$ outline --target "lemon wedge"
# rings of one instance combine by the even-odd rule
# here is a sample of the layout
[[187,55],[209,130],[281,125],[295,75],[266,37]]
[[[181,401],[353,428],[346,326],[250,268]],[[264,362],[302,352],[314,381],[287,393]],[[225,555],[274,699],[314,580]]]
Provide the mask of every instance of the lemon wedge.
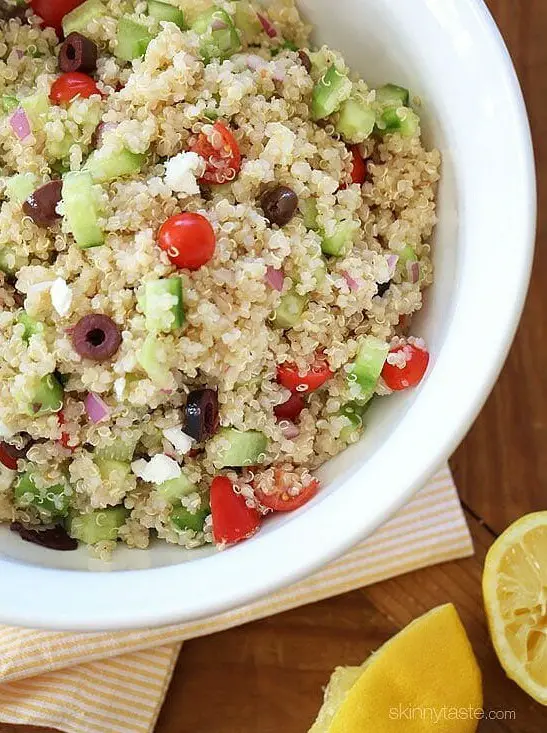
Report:
[[483,573],[483,596],[492,640],[499,659],[508,676],[539,703],[547,706],[547,510],[525,516],[513,524],[497,539],[488,552]]
[[473,651],[455,607],[451,603],[436,608],[416,620],[385,644],[360,667],[338,668],[333,674],[326,690],[324,704],[309,733],[402,733],[425,733],[433,730],[437,733],[475,733],[482,708],[482,690],[481,675]]

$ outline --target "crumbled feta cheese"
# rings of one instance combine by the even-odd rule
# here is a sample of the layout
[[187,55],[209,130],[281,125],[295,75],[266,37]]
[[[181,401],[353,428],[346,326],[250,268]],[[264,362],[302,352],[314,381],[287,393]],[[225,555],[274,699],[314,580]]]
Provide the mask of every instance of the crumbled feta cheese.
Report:
[[173,446],[178,453],[185,454],[190,451],[193,443],[193,439],[183,431],[179,425],[174,427],[163,430],[163,435]]
[[72,300],[72,291],[64,279],[59,277],[55,280],[51,286],[50,295],[53,307],[60,316],[66,316],[70,311]]
[[114,392],[118,400],[118,401],[122,401],[126,385],[126,381],[125,377],[118,377],[114,382]]
[[200,190],[196,179],[201,177],[205,171],[205,161],[197,153],[191,152],[181,152],[166,162],[165,182],[174,192],[189,195],[199,194]]
[[139,459],[131,464],[132,472],[139,478],[149,483],[160,484],[168,480],[179,478],[181,474],[181,469],[177,462],[165,454],[157,454],[151,458],[149,462],[143,459]]
[[7,491],[11,486],[16,475],[16,471],[7,468],[0,463],[0,491]]

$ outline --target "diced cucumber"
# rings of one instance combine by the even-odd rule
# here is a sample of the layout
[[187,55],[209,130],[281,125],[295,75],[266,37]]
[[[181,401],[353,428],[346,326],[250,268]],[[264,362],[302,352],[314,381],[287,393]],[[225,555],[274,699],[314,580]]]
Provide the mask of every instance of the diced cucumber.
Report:
[[124,148],[120,151],[114,152],[106,152],[102,150],[98,150],[92,153],[87,160],[83,170],[89,172],[95,183],[103,183],[110,182],[123,177],[138,173],[144,165],[147,158],[146,154],[136,154]]
[[178,8],[167,2],[160,2],[160,0],[148,0],[148,15],[159,22],[165,21],[173,23],[183,30],[186,27],[184,13]]
[[268,445],[268,439],[262,432],[253,430],[249,431],[240,431],[234,428],[221,428],[213,438],[209,441],[208,452],[217,468],[250,466],[259,464],[263,462]]
[[348,377],[351,381],[355,382],[359,385],[361,393],[359,399],[367,400],[372,396],[380,375],[389,351],[389,345],[385,342],[373,336],[365,336],[360,339],[358,352]]
[[377,121],[377,129],[382,134],[393,132],[398,132],[404,137],[412,137],[419,131],[419,118],[417,114],[410,109],[405,107],[393,108],[385,108]]
[[64,390],[62,386],[52,373],[41,378],[37,378],[29,404],[23,404],[22,407],[25,413],[31,416],[37,416],[45,414],[60,412],[63,404]]
[[11,176],[6,183],[6,194],[12,202],[22,204],[36,189],[38,184],[38,180],[36,175],[32,173],[22,173]]
[[129,62],[133,60],[144,56],[148,47],[154,36],[150,33],[147,27],[127,16],[124,16],[119,20],[117,34],[117,42],[114,54],[118,59]]
[[156,491],[168,502],[174,505],[180,503],[181,498],[197,491],[196,485],[190,481],[184,471],[183,469],[179,477],[164,482],[156,486]]
[[13,96],[9,95],[1,95],[0,100],[0,106],[2,110],[6,115],[13,111],[19,106],[19,102],[17,98]]
[[106,8],[100,0],[88,0],[64,16],[62,22],[63,32],[66,38],[72,32],[76,31],[85,35],[87,26],[91,20],[105,16],[107,12]]
[[63,180],[62,196],[64,208],[64,217],[69,230],[73,235],[79,248],[84,249],[104,244],[104,234],[100,227],[95,195],[93,188],[93,180],[89,172],[84,171],[68,173]]
[[19,314],[17,318],[18,323],[22,324],[24,327],[23,338],[27,343],[31,336],[40,333],[44,332],[44,324],[40,322],[29,316],[27,312],[23,310]]
[[340,439],[345,442],[349,440],[353,433],[362,429],[363,425],[362,415],[364,410],[363,406],[356,402],[348,402],[341,408],[340,413],[350,421],[350,425],[344,427],[340,433]]
[[146,319],[146,329],[150,332],[168,332],[181,327],[184,321],[182,282],[181,277],[172,277],[153,281],[149,281],[145,284],[144,307]]
[[115,481],[119,482],[124,480],[131,473],[131,467],[129,463],[116,460],[99,458],[95,453],[93,459],[104,481]]
[[226,59],[241,49],[241,43],[239,35],[230,16],[222,9],[216,6],[212,7],[197,17],[192,25],[191,29],[201,37],[200,52],[205,64],[215,58],[222,60]]
[[255,43],[262,33],[262,27],[255,10],[246,0],[240,0],[236,5],[234,18],[235,24],[241,35],[244,42],[248,45]]
[[343,256],[349,251],[352,245],[354,232],[358,225],[352,220],[346,220],[338,222],[333,234],[329,236],[324,235],[322,241],[321,245],[323,253],[333,256]]
[[373,131],[376,121],[376,113],[370,106],[363,101],[351,96],[341,105],[338,118],[335,127],[337,132],[341,134],[345,141],[354,144],[360,143],[367,139]]
[[341,104],[350,96],[352,89],[352,84],[348,77],[344,74],[339,72],[333,63],[327,70],[315,85],[313,90],[311,110],[311,115],[314,120],[319,120],[327,117],[339,109]]
[[151,333],[147,336],[141,349],[137,357],[138,362],[147,374],[151,381],[160,388],[166,388],[170,385],[171,379],[171,375],[165,360],[161,343],[156,334]]
[[43,93],[37,93],[22,99],[20,103],[31,123],[32,128],[36,130],[42,128],[44,119],[48,114],[50,105],[48,96]]
[[178,507],[173,510],[170,517],[173,525],[178,529],[183,531],[189,529],[195,532],[202,531],[206,517],[210,514],[210,508],[198,509],[196,513],[192,513],[187,509],[183,507]]
[[376,101],[383,106],[395,107],[400,106],[409,106],[410,98],[410,94],[408,89],[392,84],[386,84],[376,90]]
[[307,298],[293,291],[283,294],[279,305],[275,311],[274,316],[273,325],[278,328],[283,329],[289,329],[296,325],[300,319],[307,305]]
[[118,539],[119,529],[125,522],[129,513],[124,506],[116,506],[94,511],[90,513],[71,517],[68,523],[68,529],[70,536],[86,544],[92,545],[102,541],[114,541]]
[[299,198],[299,209],[303,217],[303,222],[305,227],[310,230],[317,231],[319,227],[318,224],[318,215],[317,202],[315,198],[309,197],[311,198]]
[[18,476],[14,489],[14,502],[16,507],[21,508],[28,508],[32,506],[37,509],[43,519],[49,518],[66,516],[68,511],[69,502],[69,498],[66,493],[66,484],[59,484],[43,489],[37,489],[31,472],[25,472]]
[[134,452],[139,439],[135,434],[130,437],[124,437],[124,440],[119,440],[108,446],[95,449],[93,456],[96,463],[99,461],[112,461],[126,463],[130,463],[133,458]]
[[6,274],[14,275],[22,267],[29,263],[27,258],[21,255],[16,254],[12,248],[8,246],[0,246],[0,270]]
[[412,246],[407,244],[402,249],[398,254],[399,258],[397,262],[397,269],[403,278],[407,276],[407,265],[410,263],[417,262],[418,258]]

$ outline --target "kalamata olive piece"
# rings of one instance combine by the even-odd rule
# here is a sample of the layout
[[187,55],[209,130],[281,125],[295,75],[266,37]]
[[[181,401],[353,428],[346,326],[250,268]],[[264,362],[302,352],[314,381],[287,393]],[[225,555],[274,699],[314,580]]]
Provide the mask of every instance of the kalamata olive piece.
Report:
[[296,194],[293,190],[286,186],[282,185],[268,190],[261,196],[261,206],[267,219],[269,220],[271,224],[276,224],[281,227],[288,223],[292,218],[297,210],[298,202],[298,198]]
[[78,542],[69,536],[64,528],[60,525],[51,528],[40,530],[27,528],[22,524],[18,522],[13,522],[10,526],[11,531],[18,533],[23,540],[54,550],[61,551],[75,551],[78,547]]
[[312,66],[311,60],[306,52],[302,50],[298,50],[298,56],[300,60],[301,63],[309,74],[311,72]]
[[24,458],[31,444],[28,445],[23,448],[19,449],[15,446],[3,441],[0,441],[0,463],[11,470],[17,470],[17,462],[19,459]]
[[62,180],[55,180],[47,183],[36,189],[24,203],[22,208],[24,213],[31,218],[39,226],[45,228],[53,225],[59,217],[56,208],[62,197]]
[[219,426],[219,415],[218,396],[216,390],[205,388],[190,392],[187,398],[186,411],[186,423],[185,432],[198,442],[203,442],[215,434]]
[[74,349],[81,356],[99,362],[107,360],[117,352],[122,340],[120,330],[111,318],[103,314],[88,314],[81,319],[72,330],[71,336]]
[[381,297],[388,291],[393,281],[389,280],[387,282],[383,283],[378,283],[377,286],[377,294],[380,298]]
[[64,72],[82,72],[87,73],[95,71],[97,67],[98,47],[96,43],[90,39],[77,32],[72,32],[67,37],[61,46],[58,59],[60,69]]

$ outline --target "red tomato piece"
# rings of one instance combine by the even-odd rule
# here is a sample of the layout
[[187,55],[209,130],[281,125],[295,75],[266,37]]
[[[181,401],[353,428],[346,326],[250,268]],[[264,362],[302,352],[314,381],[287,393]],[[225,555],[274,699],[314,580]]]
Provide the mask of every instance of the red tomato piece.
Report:
[[241,168],[241,155],[238,143],[231,131],[221,122],[216,122],[213,126],[212,132],[208,134],[201,132],[190,146],[190,150],[196,153],[206,161],[206,170],[200,181],[205,183],[216,184],[229,183],[235,179]]
[[302,393],[314,391],[320,387],[333,376],[333,374],[324,356],[318,353],[314,362],[305,374],[300,374],[296,365],[292,363],[284,363],[277,366],[277,380],[281,385],[295,393]]
[[243,496],[234,492],[231,480],[224,476],[218,476],[213,479],[210,490],[210,504],[211,508],[214,540],[219,543],[233,544],[248,538],[257,532],[261,523],[261,515],[256,509],[248,507]]
[[315,496],[319,487],[319,481],[315,478],[297,494],[293,495],[289,492],[291,485],[291,481],[288,475],[281,469],[275,469],[274,473],[275,477],[275,488],[273,492],[267,493],[255,487],[255,495],[258,501],[265,507],[278,512],[286,512],[296,510],[305,504]]
[[[64,447],[72,451],[76,450],[76,446],[69,445],[70,435],[64,431],[61,433],[61,437],[58,442]],[[57,414],[58,423],[61,427],[65,422],[63,413],[62,411]]]
[[10,470],[17,470],[17,459],[14,453],[15,449],[11,446],[0,440],[0,463]]
[[53,84],[50,91],[50,98],[53,103],[58,105],[72,101],[75,97],[88,98],[95,94],[101,94],[94,80],[89,76],[80,72],[68,72],[59,76]]
[[427,369],[430,357],[428,351],[417,347],[409,343],[393,348],[390,353],[392,354],[404,352],[406,360],[404,366],[400,367],[393,364],[385,363],[382,371],[382,377],[389,388],[396,391],[403,390],[416,385],[421,381]]
[[274,407],[274,413],[278,421],[283,420],[296,421],[304,408],[306,403],[300,393],[293,393],[286,402],[283,403]]
[[214,231],[209,221],[202,215],[190,212],[186,212],[171,217],[161,226],[158,236],[158,246],[166,252],[171,262],[177,267],[181,269],[197,270],[211,260],[215,252],[216,240]]
[[84,2],[84,0],[30,0],[30,4],[34,13],[42,18],[46,26],[52,27],[60,33],[62,29],[62,21],[65,15],[73,10]]
[[352,183],[357,183],[362,184],[366,181],[367,170],[366,163],[363,159],[357,145],[354,145],[349,148],[353,159],[352,161],[353,165],[351,175]]

